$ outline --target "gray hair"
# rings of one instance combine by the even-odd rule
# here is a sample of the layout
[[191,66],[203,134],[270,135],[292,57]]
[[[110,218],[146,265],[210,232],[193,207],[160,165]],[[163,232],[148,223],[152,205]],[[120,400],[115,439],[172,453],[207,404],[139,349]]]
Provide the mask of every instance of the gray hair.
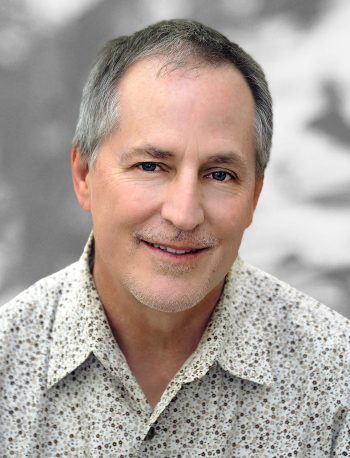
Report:
[[125,72],[131,65],[142,59],[159,56],[165,58],[166,63],[163,67],[173,64],[177,67],[205,63],[212,65],[230,63],[239,70],[249,86],[255,102],[256,177],[262,177],[269,159],[271,146],[273,125],[272,106],[271,96],[263,70],[257,62],[238,45],[230,41],[223,34],[193,20],[178,19],[158,22],[129,36],[123,36],[107,42],[98,55],[96,62],[90,73],[83,91],[79,117],[73,142],[87,162],[91,165],[96,159],[99,147],[106,137],[111,134],[118,124],[118,83]]

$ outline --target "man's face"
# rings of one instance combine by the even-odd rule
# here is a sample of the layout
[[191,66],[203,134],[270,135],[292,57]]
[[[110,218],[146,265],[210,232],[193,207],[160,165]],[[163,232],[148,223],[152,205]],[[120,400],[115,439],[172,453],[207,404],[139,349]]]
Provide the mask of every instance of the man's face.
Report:
[[180,69],[157,74],[163,62],[157,59],[135,63],[123,77],[119,87],[120,101],[120,123],[114,133],[101,145],[95,166],[87,171],[84,181],[86,187],[84,196],[78,196],[81,205],[92,214],[95,243],[94,277],[97,283],[116,301],[135,301],[158,310],[173,312],[189,309],[219,294],[225,277],[237,255],[244,230],[250,224],[262,183],[255,179],[254,121],[254,102],[249,89],[242,76],[231,65],[205,66],[195,69]]

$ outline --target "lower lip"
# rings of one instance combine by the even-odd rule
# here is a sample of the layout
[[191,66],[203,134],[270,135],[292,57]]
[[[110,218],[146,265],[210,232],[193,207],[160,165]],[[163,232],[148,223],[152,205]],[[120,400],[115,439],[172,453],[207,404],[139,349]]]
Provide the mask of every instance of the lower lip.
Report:
[[171,253],[167,251],[157,248],[152,245],[142,241],[142,244],[149,249],[154,252],[170,260],[179,261],[184,262],[197,260],[202,254],[208,251],[208,249],[203,249],[198,251],[185,254],[179,254]]

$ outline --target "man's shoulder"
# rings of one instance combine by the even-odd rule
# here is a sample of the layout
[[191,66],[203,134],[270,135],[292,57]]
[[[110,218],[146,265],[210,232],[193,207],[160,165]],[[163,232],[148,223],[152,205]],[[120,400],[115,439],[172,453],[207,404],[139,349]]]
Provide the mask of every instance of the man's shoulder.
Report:
[[350,320],[313,298],[271,275],[244,262],[241,269],[242,287],[253,314],[250,320],[250,329],[260,336],[259,344],[265,348],[273,379],[277,390],[282,390],[288,385],[290,392],[301,390],[304,396],[314,397],[317,390],[322,398],[322,402],[334,408],[350,408],[350,396],[348,383],[350,376]]
[[304,339],[321,348],[326,344],[346,347],[350,353],[350,320],[313,298],[272,275],[243,261],[241,270],[244,284],[249,292],[251,301],[254,301],[255,305],[261,314],[262,319],[267,323],[273,321],[276,329],[282,334],[285,339]]
[[20,293],[11,300],[0,307],[0,341],[17,340],[22,340],[29,335],[34,335],[42,330],[49,330],[58,305],[62,298],[72,286],[75,280],[78,263],[74,263],[61,270],[41,279]]

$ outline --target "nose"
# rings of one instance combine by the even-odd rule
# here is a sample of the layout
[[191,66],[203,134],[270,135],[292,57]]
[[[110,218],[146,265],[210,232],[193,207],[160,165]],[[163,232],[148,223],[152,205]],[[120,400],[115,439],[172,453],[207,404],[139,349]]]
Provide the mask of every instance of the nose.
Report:
[[161,216],[177,228],[184,231],[191,231],[204,222],[204,212],[201,200],[199,185],[197,178],[189,179],[189,177],[184,177],[181,179],[175,180],[168,186],[161,210]]

